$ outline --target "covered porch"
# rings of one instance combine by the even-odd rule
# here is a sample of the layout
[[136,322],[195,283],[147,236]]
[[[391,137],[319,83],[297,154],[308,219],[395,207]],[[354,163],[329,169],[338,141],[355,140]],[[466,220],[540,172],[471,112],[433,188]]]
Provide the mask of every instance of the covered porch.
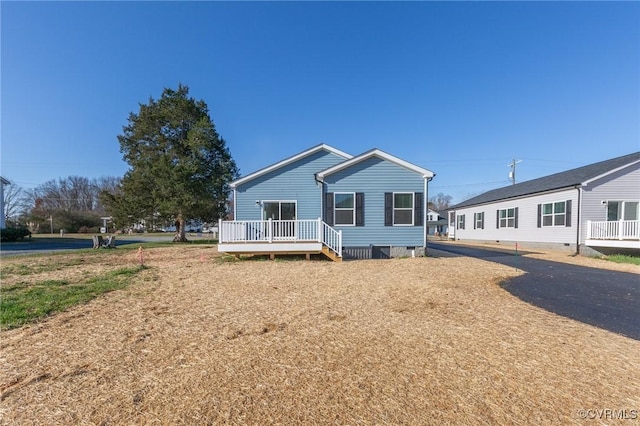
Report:
[[277,220],[219,221],[219,238],[218,251],[237,255],[244,254],[268,254],[272,259],[277,254],[306,254],[308,259],[311,254],[317,254],[321,253],[335,261],[342,261],[342,231],[337,231],[319,218],[314,220]]
[[640,249],[640,221],[636,220],[619,220],[615,221],[587,221],[587,236],[584,245],[596,247],[606,247],[621,248]]

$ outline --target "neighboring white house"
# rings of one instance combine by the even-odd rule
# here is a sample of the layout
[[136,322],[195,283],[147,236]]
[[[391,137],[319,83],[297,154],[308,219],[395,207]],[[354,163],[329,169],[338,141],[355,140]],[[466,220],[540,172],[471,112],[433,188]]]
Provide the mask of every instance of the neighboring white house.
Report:
[[446,213],[442,213],[429,208],[427,212],[427,235],[447,235],[448,225],[447,217]]
[[582,253],[625,251],[640,252],[639,204],[640,200],[640,152],[631,154],[513,185],[489,191],[453,206],[449,210],[449,238],[457,240],[496,242],[534,247],[540,245],[555,248],[563,248]]
[[0,176],[0,214],[1,212],[0,219],[0,229],[4,229],[6,226],[5,218],[6,219],[5,213],[4,196],[4,185],[6,185],[10,184],[10,181]]

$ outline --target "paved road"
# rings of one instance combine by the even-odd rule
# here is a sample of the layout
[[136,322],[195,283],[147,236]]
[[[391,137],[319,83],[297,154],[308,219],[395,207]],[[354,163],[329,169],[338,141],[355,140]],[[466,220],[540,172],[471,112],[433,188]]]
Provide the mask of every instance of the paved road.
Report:
[[[30,241],[24,241],[8,243],[3,243],[0,246],[0,256],[5,257],[11,256],[53,252],[78,249],[83,249],[92,248],[93,243],[91,239],[87,239],[70,237],[56,238],[45,242],[34,239]],[[171,241],[173,234],[166,234],[168,235],[156,236],[135,235],[129,236],[120,235],[116,236],[116,246],[126,244],[156,241]]]
[[528,273],[503,283],[503,288],[522,300],[560,315],[593,325],[640,341],[640,275],[579,266],[524,257],[516,257],[513,250],[490,249],[440,243],[429,243],[430,248],[516,267]]

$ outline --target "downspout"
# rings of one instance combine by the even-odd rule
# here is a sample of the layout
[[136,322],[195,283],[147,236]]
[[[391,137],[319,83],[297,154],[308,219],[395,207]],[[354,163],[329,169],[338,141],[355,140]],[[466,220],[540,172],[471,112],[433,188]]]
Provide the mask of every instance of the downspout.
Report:
[[581,196],[582,190],[581,185],[578,185],[574,188],[576,188],[578,192],[577,213],[577,224],[576,247],[576,254],[580,254],[580,246],[581,224]]
[[424,192],[425,196],[423,202],[424,203],[423,210],[423,217],[424,233],[423,231],[424,239],[424,256],[427,257],[427,250],[428,240],[427,231],[428,227],[427,223],[428,203],[428,183],[435,177],[434,173],[432,177],[425,177],[424,184]]
[[233,193],[233,219],[234,221],[237,220],[237,191],[235,187],[234,186]]
[[317,185],[320,184],[320,210],[318,218],[319,217],[323,222],[324,220],[324,190],[324,186],[323,181],[322,181],[317,178],[317,174],[314,174],[314,179]]

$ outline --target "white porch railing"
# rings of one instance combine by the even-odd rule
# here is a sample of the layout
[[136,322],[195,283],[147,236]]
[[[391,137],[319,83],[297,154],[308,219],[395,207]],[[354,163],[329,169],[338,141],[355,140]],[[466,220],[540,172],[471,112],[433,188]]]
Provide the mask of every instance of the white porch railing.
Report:
[[610,240],[640,240],[640,228],[638,220],[620,220],[618,221],[587,221],[587,239]]
[[342,254],[342,236],[341,231],[337,231],[328,225],[319,218],[315,220],[273,220],[227,221],[219,220],[219,242],[223,243],[292,242],[320,242],[336,253],[340,258]]

